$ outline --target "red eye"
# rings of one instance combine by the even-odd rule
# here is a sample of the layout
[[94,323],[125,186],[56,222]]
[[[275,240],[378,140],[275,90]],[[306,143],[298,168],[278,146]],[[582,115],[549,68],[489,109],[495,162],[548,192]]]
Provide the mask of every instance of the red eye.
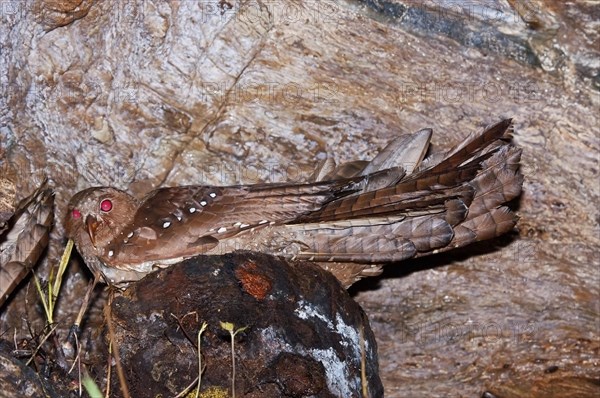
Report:
[[72,213],[72,217],[75,219],[79,219],[81,216],[81,214],[79,210],[75,209],[73,209]]
[[100,205],[100,209],[104,212],[109,212],[112,208],[113,207],[112,202],[108,199],[106,199],[102,201]]

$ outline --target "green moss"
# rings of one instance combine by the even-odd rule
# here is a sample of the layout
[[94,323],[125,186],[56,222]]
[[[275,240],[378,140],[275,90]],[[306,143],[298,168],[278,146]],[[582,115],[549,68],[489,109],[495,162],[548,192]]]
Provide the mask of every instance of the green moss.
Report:
[[[212,386],[207,389],[199,394],[198,398],[229,398],[229,394],[228,390],[222,387]],[[196,398],[196,391],[191,391],[185,398]]]

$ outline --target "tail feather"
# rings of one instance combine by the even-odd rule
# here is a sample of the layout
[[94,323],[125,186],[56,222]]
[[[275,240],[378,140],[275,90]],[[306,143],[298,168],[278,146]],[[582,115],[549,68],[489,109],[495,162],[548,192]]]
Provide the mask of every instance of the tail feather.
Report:
[[445,215],[445,219],[448,224],[454,227],[464,220],[470,212],[469,211],[469,207],[464,200],[458,199],[452,199],[447,202],[446,205],[447,210]]
[[342,262],[365,263],[377,263],[388,262],[391,257],[395,261],[400,261],[413,257],[417,251],[414,244],[404,237],[392,234],[389,226],[367,226],[359,228],[343,229],[322,229],[303,240],[304,249],[294,255],[294,259],[306,260],[320,262]]
[[452,240],[454,233],[452,226],[444,219],[433,216],[424,216],[405,220],[398,225],[396,232],[410,240],[413,244],[418,252],[428,252],[445,246]]
[[458,145],[444,154],[443,160],[436,164],[430,164],[424,165],[425,169],[432,172],[444,170],[451,168],[457,167],[469,159],[477,155],[489,145],[495,141],[503,137],[512,123],[512,119],[506,119],[485,128],[482,132],[473,132],[463,143]]
[[491,239],[497,237],[510,231],[516,225],[517,219],[516,215],[506,206],[502,206],[468,220],[456,227],[454,239],[450,243],[448,249],[460,247],[479,241]]
[[[448,245],[454,236],[453,228],[444,218],[436,215],[428,215],[419,217],[405,218],[397,221],[388,219],[389,223],[373,225],[361,225],[354,223],[345,228],[339,222],[312,224],[295,224],[287,227],[296,234],[296,242],[302,240],[304,247],[294,258],[315,261],[355,262],[362,263],[398,261],[413,257],[419,252],[428,252]],[[313,233],[306,234],[307,230]]]
[[[347,286],[362,277],[379,273],[380,267],[365,264],[392,262],[449,250],[475,242],[496,237],[511,230],[517,222],[517,216],[504,204],[520,195],[523,179],[519,166],[521,151],[503,139],[512,122],[507,119],[469,136],[463,143],[444,153],[431,156],[423,161],[423,156],[429,143],[431,132],[427,130],[395,140],[384,152],[353,175],[356,187],[353,193],[346,190],[314,211],[307,213],[285,225],[294,242],[293,257],[337,265],[322,265],[334,273]],[[405,173],[399,167],[403,159],[394,159],[398,154],[405,155],[416,166]]]

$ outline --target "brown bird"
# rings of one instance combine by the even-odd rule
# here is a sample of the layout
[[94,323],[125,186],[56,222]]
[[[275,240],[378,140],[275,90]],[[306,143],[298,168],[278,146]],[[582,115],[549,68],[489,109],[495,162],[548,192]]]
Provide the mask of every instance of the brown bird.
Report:
[[69,204],[66,225],[67,236],[73,239],[81,255],[96,277],[102,276],[106,283],[123,286],[161,268],[199,254],[221,254],[241,249],[264,252],[289,259],[314,261],[330,271],[347,287],[362,277],[379,274],[383,264],[443,251],[501,235],[511,230],[517,221],[514,213],[503,205],[520,194],[523,178],[519,171],[521,150],[511,145],[505,135],[512,121],[505,120],[468,137],[463,143],[446,152],[434,154],[423,160],[429,145],[431,130],[424,130],[397,138],[370,162],[353,162],[337,167],[329,163],[316,172],[311,183],[300,184],[286,183],[227,186],[186,186],[156,189],[142,199],[137,199],[123,191],[108,187],[89,188],[74,195]]
[[4,234],[0,231],[0,306],[2,306],[11,293],[31,271],[43,253],[48,243],[49,233],[52,227],[54,197],[52,191],[46,188],[45,181],[31,195],[24,199],[11,211],[5,214],[10,215],[11,221],[6,223],[8,231]]

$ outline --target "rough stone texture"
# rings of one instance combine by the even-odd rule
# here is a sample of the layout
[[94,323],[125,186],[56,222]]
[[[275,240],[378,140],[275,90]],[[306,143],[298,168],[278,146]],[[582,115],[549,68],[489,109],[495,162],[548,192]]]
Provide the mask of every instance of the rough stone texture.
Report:
[[[383,389],[378,373],[376,343],[365,314],[334,277],[316,265],[300,264],[293,266],[269,256],[250,253],[236,253],[217,257],[201,256],[148,276],[114,299],[111,318],[115,326],[115,341],[120,351],[120,359],[133,397],[176,396],[198,376],[197,333],[204,321],[208,326],[202,335],[201,353],[205,368],[202,378],[202,391],[218,388],[228,392],[231,382],[231,342],[229,333],[220,326],[221,322],[231,322],[235,329],[246,328],[235,337],[236,397],[362,397],[361,333],[364,337],[365,375],[369,396],[382,397]],[[112,391],[119,391],[118,382],[114,377]]]
[[16,358],[16,349],[11,349],[10,344],[3,341],[0,344],[0,385],[2,388],[0,392],[0,396],[4,398],[41,397],[56,398],[61,397],[52,386],[50,381],[42,376],[33,369],[25,364],[26,358],[24,361]]
[[[480,395],[486,390],[499,396],[565,396],[572,385],[582,386],[578,396],[598,395],[600,284],[598,185],[599,9],[593,2],[491,1],[417,3],[397,1],[244,2],[142,1],[62,2],[60,7],[41,0],[33,2],[2,2],[0,33],[0,151],[3,164],[21,177],[16,192],[24,196],[48,175],[56,190],[57,220],[73,192],[91,185],[110,184],[140,194],[160,185],[296,180],[309,176],[316,161],[331,153],[338,161],[368,157],[397,133],[432,126],[437,146],[457,142],[474,129],[506,116],[515,118],[515,141],[524,148],[523,165],[526,176],[518,235],[460,252],[389,267],[382,278],[356,286],[357,298],[369,315],[379,341],[381,375],[388,397]],[[38,332],[43,326],[34,308],[25,306],[25,288],[2,314],[1,332],[15,329],[28,336],[28,324]],[[57,317],[66,323],[73,318],[85,281],[76,268],[71,268]],[[49,257],[55,260],[62,245],[62,226],[56,227]],[[29,304],[35,301],[34,289],[29,290]]]
[[14,214],[17,206],[15,198],[16,198],[16,191],[14,182],[7,178],[0,178],[0,234],[1,234],[8,229],[8,221]]

